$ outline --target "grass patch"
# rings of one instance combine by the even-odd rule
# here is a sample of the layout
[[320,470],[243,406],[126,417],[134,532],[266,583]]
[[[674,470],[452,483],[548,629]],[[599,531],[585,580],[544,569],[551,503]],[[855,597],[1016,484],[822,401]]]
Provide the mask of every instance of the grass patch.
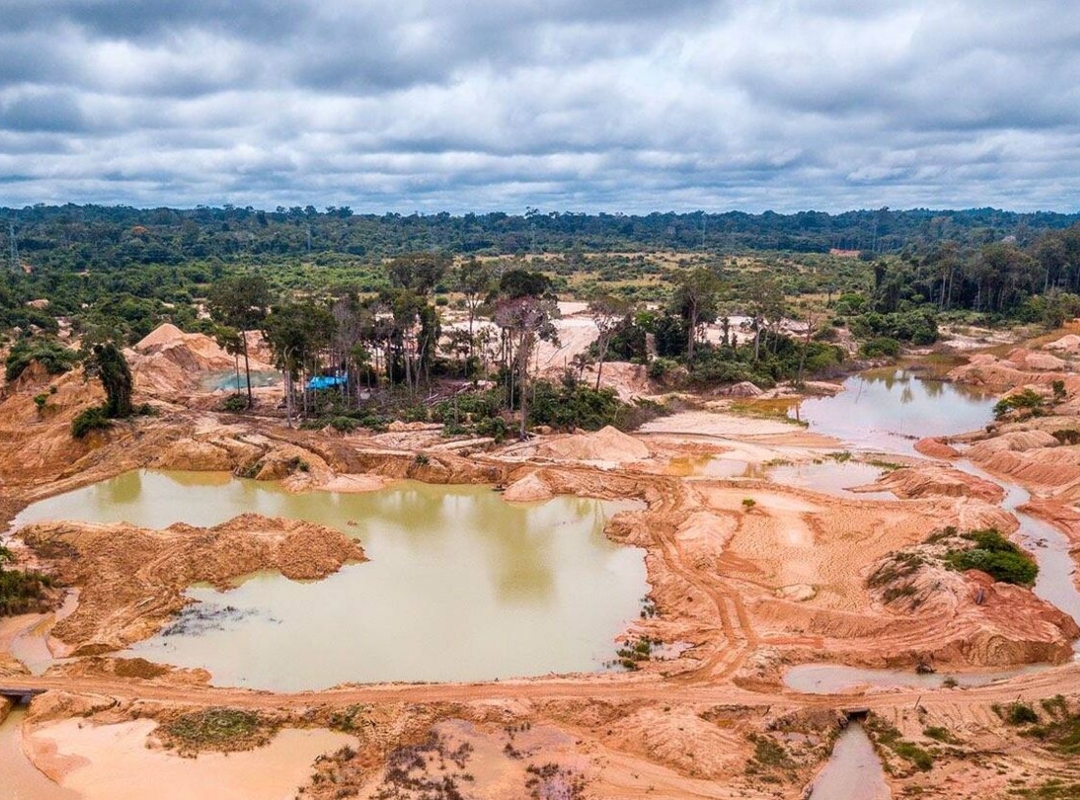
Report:
[[872,716],[866,723],[866,729],[878,745],[888,749],[920,771],[930,771],[933,766],[933,758],[932,754],[912,742],[903,739],[900,730],[883,720]]
[[939,726],[929,726],[923,729],[923,735],[933,740],[947,744],[959,744],[959,741],[946,728]]
[[176,747],[183,754],[193,754],[203,750],[226,752],[249,750],[267,744],[276,732],[277,726],[253,712],[219,707],[183,714],[158,728],[165,747]]

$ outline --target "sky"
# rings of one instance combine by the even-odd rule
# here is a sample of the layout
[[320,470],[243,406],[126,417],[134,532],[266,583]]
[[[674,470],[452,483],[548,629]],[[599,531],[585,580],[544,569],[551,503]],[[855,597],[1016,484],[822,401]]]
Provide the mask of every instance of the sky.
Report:
[[389,0],[0,0],[0,207],[73,202],[151,206],[350,206],[355,212],[594,212],[818,210],[997,207],[1015,210],[1080,211],[1080,11],[1075,0]]

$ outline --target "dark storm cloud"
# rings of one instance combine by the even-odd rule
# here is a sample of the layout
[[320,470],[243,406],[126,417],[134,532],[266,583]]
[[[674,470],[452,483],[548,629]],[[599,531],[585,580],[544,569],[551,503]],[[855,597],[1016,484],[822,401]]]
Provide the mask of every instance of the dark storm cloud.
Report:
[[568,209],[764,209],[1000,205],[1016,208],[1077,208],[1073,188],[1080,174],[1080,19],[1071,2],[982,0],[820,0],[536,1],[314,0],[259,3],[218,0],[6,0],[0,42],[0,173],[8,203],[85,201],[186,205],[227,202],[247,205],[340,204],[371,210]]

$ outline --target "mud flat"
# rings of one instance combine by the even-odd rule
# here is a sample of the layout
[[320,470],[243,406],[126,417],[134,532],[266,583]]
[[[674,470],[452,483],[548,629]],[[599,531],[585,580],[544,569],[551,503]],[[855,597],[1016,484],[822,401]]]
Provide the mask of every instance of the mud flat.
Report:
[[284,729],[267,746],[252,751],[227,753],[203,753],[192,759],[148,746],[148,738],[158,724],[150,720],[96,725],[70,719],[41,725],[29,739],[38,763],[56,778],[61,788],[52,797],[91,800],[146,800],[149,787],[157,800],[187,800],[193,797],[223,797],[256,800],[291,797],[310,775],[311,764],[319,756],[356,742],[355,737],[333,731]]

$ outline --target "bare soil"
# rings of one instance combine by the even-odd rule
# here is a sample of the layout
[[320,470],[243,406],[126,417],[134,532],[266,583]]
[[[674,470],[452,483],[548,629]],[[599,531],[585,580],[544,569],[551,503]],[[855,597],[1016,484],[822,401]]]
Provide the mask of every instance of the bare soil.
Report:
[[[1079,385],[1070,340],[1033,347],[1065,364],[1018,352],[978,358],[952,377],[1006,390],[1029,384],[1049,396],[1054,379],[1064,381],[1067,392],[1043,417],[1006,418],[990,430],[920,444],[924,456],[876,483],[902,499],[891,501],[838,497],[761,482],[679,474],[672,460],[716,453],[752,463],[819,458],[838,444],[777,419],[745,416],[727,402],[655,421],[642,432],[546,436],[527,445],[444,447],[437,430],[405,427],[382,435],[289,431],[278,419],[221,415],[170,368],[138,370],[140,397],[161,407],[162,416],[127,422],[77,443],[68,432],[71,417],[100,394],[76,374],[51,379],[33,367],[0,398],[0,512],[5,520],[33,500],[137,468],[230,470],[297,490],[369,490],[404,477],[439,483],[482,483],[505,487],[507,500],[534,500],[561,494],[642,500],[644,508],[615,516],[606,534],[644,548],[655,616],[646,615],[625,635],[691,645],[674,658],[644,661],[638,671],[471,684],[357,686],[288,695],[207,686],[202,676],[112,657],[108,653],[154,632],[184,603],[183,590],[195,580],[220,583],[255,569],[279,569],[291,577],[318,578],[363,555],[347,537],[316,525],[244,515],[209,530],[176,525],[165,531],[57,522],[32,526],[15,540],[21,558],[32,556],[81,591],[77,610],[51,630],[80,658],[38,677],[22,673],[10,652],[0,653],[5,687],[47,689],[32,705],[28,743],[36,762],[65,785],[97,798],[84,763],[118,769],[103,742],[123,740],[124,769],[145,775],[179,757],[159,751],[152,725],[131,726],[144,717],[163,722],[189,712],[217,708],[257,711],[282,728],[337,729],[347,738],[327,740],[323,756],[290,785],[309,797],[416,797],[445,778],[474,797],[797,797],[822,766],[844,710],[860,707],[906,742],[936,753],[929,772],[882,744],[894,787],[934,797],[1005,797],[1011,776],[1026,774],[1033,783],[1070,773],[1070,759],[1036,744],[992,709],[1015,701],[1076,697],[1080,665],[1068,662],[1076,625],[1026,590],[989,584],[982,573],[947,573],[926,582],[920,604],[886,602],[865,580],[890,552],[915,546],[943,526],[1014,528],[1017,520],[1000,508],[1001,489],[942,463],[961,454],[1035,492],[1030,509],[1067,531],[1080,548],[1080,459],[1053,433],[1077,425]],[[909,668],[930,662],[939,672],[1044,662],[1060,665],[982,688],[876,691],[844,696],[807,696],[783,688],[780,675],[789,665],[815,661]],[[209,781],[222,763],[199,758],[187,780]],[[160,336],[187,357],[206,343]],[[12,634],[25,620],[0,625],[0,649],[9,651]],[[943,727],[960,743],[946,746],[923,731]],[[42,413],[31,399],[50,385],[58,387]],[[258,798],[258,779],[236,790]],[[219,366],[209,355],[197,369]]]

